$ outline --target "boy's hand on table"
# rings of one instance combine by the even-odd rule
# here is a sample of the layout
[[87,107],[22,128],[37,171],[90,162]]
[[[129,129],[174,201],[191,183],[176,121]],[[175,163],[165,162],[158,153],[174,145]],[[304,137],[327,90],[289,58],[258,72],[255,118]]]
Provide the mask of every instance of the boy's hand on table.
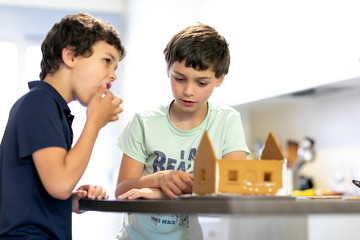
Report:
[[72,194],[72,198],[73,212],[78,213],[82,213],[79,209],[79,201],[81,198],[98,199],[108,199],[109,197],[105,189],[100,186],[86,185],[82,185]]
[[175,198],[176,195],[186,194],[190,194],[192,193],[193,181],[193,174],[182,171],[170,170],[166,170],[168,171],[161,171],[162,176],[160,179],[160,187],[163,192],[170,198]]
[[123,194],[118,197],[118,199],[130,199],[128,200],[141,198],[152,199],[160,199],[167,198],[167,197],[160,189],[156,188],[142,188],[140,189],[132,189]]

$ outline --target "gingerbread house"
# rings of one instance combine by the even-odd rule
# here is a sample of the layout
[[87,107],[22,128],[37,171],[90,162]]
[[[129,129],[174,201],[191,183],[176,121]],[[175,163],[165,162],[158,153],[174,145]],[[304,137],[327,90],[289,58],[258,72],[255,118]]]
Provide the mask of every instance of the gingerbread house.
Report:
[[271,132],[269,134],[265,143],[265,146],[262,152],[260,160],[236,159],[216,159],[212,145],[206,130],[197,150],[194,162],[194,177],[193,192],[200,195],[218,193],[235,193],[247,195],[275,195],[278,190],[282,188],[282,178],[284,159],[285,159],[277,141]]

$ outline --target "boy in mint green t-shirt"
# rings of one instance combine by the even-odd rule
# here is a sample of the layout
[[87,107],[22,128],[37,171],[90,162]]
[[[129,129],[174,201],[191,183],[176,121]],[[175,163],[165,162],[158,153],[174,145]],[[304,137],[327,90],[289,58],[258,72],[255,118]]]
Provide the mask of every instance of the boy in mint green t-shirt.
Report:
[[[124,153],[122,158],[115,195],[120,199],[149,198],[147,199],[173,198],[177,195],[192,193],[193,175],[193,163],[197,148],[205,130],[207,130],[215,151],[216,158],[241,159],[246,159],[246,155],[249,151],[246,144],[241,119],[240,113],[230,107],[211,104],[208,101],[215,87],[221,86],[229,69],[230,55],[227,42],[214,28],[203,24],[198,24],[184,29],[177,33],[166,46],[164,53],[174,99],[169,104],[161,106],[155,109],[136,114],[117,139],[116,143]],[[123,225],[115,238],[120,239],[189,239],[189,217],[185,214],[129,214],[124,215]]]

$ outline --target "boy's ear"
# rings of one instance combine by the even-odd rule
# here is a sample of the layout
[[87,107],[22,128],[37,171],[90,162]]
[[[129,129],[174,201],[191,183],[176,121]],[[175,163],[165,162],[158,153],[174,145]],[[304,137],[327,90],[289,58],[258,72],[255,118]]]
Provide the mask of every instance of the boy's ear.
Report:
[[72,68],[74,64],[75,60],[75,53],[72,47],[66,46],[68,47],[63,48],[62,53],[62,59],[64,63],[67,67]]
[[220,87],[224,80],[225,76],[225,74],[223,75],[219,78],[218,77],[217,82],[215,86],[216,87]]

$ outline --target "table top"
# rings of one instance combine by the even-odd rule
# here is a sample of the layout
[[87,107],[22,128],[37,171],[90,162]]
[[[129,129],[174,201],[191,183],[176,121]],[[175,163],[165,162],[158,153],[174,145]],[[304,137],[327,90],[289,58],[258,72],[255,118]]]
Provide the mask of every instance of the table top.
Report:
[[357,198],[327,197],[329,198],[299,198],[288,196],[259,196],[237,195],[200,196],[192,195],[184,195],[174,199],[162,200],[136,199],[138,200],[100,200],[80,199],[80,210],[87,211],[122,212],[155,213],[175,213],[198,214],[254,214],[258,215],[275,214],[360,214],[360,200]]

